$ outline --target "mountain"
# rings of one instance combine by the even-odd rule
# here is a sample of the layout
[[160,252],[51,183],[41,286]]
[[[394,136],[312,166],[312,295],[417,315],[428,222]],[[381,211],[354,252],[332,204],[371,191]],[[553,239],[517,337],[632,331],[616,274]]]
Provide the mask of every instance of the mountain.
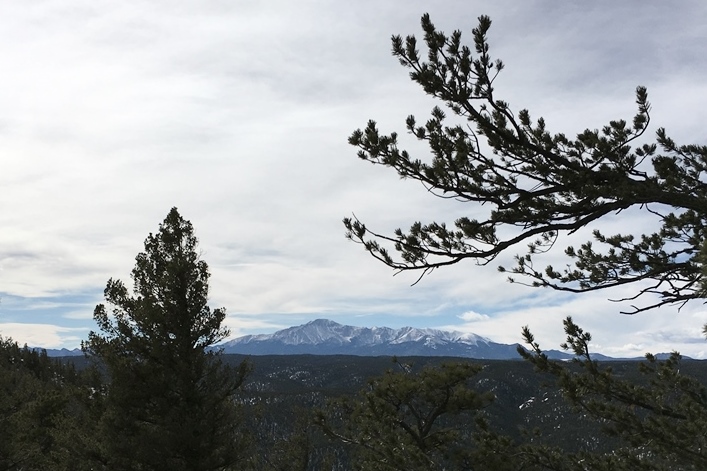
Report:
[[219,345],[225,353],[260,355],[308,354],[323,355],[339,354],[365,356],[447,356],[486,359],[518,359],[517,346],[495,343],[486,338],[474,334],[408,327],[397,329],[385,327],[375,327],[371,328],[342,325],[328,319],[319,319],[303,325],[292,327],[269,334],[243,336]]
[[65,348],[57,349],[46,349],[38,347],[34,347],[33,350],[46,350],[47,356],[52,357],[61,357],[80,356],[84,355],[83,351],[79,348],[75,348],[70,350]]
[[[292,327],[270,334],[248,335],[226,342],[215,347],[229,354],[262,355],[291,355],[296,354],[325,355],[457,357],[494,360],[521,360],[517,350],[518,344],[509,345],[497,343],[472,333],[452,332],[426,328],[422,329],[407,327],[396,329],[385,327],[375,327],[371,328],[343,325],[327,319],[318,319],[302,325]],[[64,349],[58,350],[46,349],[48,356],[57,357],[82,356],[83,352],[78,348],[71,350]],[[549,358],[559,360],[571,360],[574,356],[563,351],[549,350],[544,352]],[[643,360],[643,357],[627,358],[614,358],[593,352],[592,357],[600,361],[626,361]],[[658,359],[666,359],[670,354],[657,354]]]

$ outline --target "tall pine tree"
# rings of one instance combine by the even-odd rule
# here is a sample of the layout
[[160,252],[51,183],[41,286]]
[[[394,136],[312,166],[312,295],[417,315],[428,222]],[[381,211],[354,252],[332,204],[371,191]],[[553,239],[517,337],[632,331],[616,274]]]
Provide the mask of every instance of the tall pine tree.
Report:
[[233,398],[248,373],[249,367],[245,362],[235,369],[226,365],[210,347],[225,338],[230,332],[222,325],[226,314],[224,309],[211,310],[207,304],[209,272],[207,265],[199,256],[192,225],[173,207],[156,234],[150,234],[145,241],[145,251],[138,255],[132,273],[133,295],[120,280],[109,280],[104,294],[107,302],[113,307],[110,311],[102,304],[95,307],[94,316],[101,333],[91,332],[83,347],[88,354],[94,356],[104,364],[109,380],[106,396],[106,410],[102,423],[102,448],[108,470],[180,470],[201,471],[230,469],[243,454],[243,443],[239,442],[238,411]]

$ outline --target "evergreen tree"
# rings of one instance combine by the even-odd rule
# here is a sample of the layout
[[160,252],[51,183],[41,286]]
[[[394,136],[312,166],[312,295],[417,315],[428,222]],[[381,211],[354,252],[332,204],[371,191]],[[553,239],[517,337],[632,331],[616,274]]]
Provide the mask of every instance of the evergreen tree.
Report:
[[68,433],[64,427],[74,416],[73,398],[80,378],[72,367],[49,358],[44,350],[40,351],[21,347],[14,341],[0,337],[0,471],[11,470],[79,469],[75,467],[66,468],[62,457],[67,455],[64,438]]
[[136,257],[136,265],[132,272],[133,296],[121,281],[110,279],[105,290],[106,301],[114,308],[109,312],[103,304],[97,306],[93,315],[102,333],[91,332],[82,348],[104,365],[109,379],[105,400],[106,411],[102,419],[103,445],[107,470],[229,470],[243,455],[243,443],[239,443],[238,412],[233,396],[246,377],[250,366],[244,361],[238,369],[229,368],[211,348],[229,334],[222,324],[226,314],[224,309],[211,310],[207,304],[209,274],[207,264],[200,259],[192,226],[173,207],[156,234],[150,234],[145,241],[145,251]]
[[468,363],[446,363],[436,368],[428,367],[413,373],[409,366],[396,362],[403,370],[397,372],[389,371],[381,377],[371,379],[368,386],[354,398],[343,397],[329,404],[328,408],[317,413],[315,421],[330,437],[354,447],[354,469],[389,471],[395,470],[494,469],[489,467],[471,467],[473,452],[469,447],[471,440],[462,430],[464,421],[474,420],[478,411],[490,403],[493,394],[478,392],[472,388],[470,382],[480,370],[479,366]]
[[[586,414],[601,422],[603,431],[616,439],[614,458],[622,459],[607,467],[606,457],[585,456],[585,463],[594,463],[589,469],[652,469],[669,471],[707,469],[707,438],[704,432],[707,428],[707,387],[695,378],[680,372],[681,356],[675,352],[664,362],[650,354],[646,354],[647,361],[638,365],[642,377],[638,380],[628,380],[616,374],[611,366],[601,365],[592,357],[588,346],[592,335],[577,326],[570,316],[563,321],[568,340],[561,347],[577,355],[571,364],[549,360],[526,326],[523,331],[524,337],[531,350],[519,349],[519,353],[540,371],[554,375],[565,397],[575,408],[578,413]],[[559,452],[554,461],[561,461]]]
[[[651,116],[646,88],[636,88],[637,112],[631,121],[613,120],[600,130],[587,129],[573,138],[549,131],[543,118],[533,121],[527,109],[514,113],[508,103],[497,98],[493,84],[504,63],[490,57],[487,35],[492,20],[482,15],[473,33],[474,47],[463,46],[459,30],[448,36],[436,29],[427,14],[421,18],[427,52],[421,56],[415,36],[393,36],[393,53],[425,92],[442,101],[452,114],[452,123],[438,106],[423,126],[411,115],[406,122],[408,133],[429,145],[432,155],[428,163],[398,148],[398,134],[381,134],[373,120],[350,136],[349,143],[359,148],[360,159],[393,168],[401,177],[420,181],[432,195],[470,203],[476,213],[489,208],[481,219],[460,218],[449,228],[444,222],[414,223],[406,233],[399,229],[391,236],[374,232],[356,218],[346,218],[347,237],[361,244],[371,255],[396,270],[417,270],[421,278],[432,270],[469,259],[486,266],[502,253],[527,245],[527,252],[518,255],[511,274],[527,277],[530,285],[577,293],[633,284],[638,292],[625,300],[645,299],[645,304],[629,308],[631,314],[669,304],[681,305],[705,297],[707,265],[707,146],[676,144],[661,127],[654,142],[636,145],[646,132]],[[512,469],[593,470],[705,470],[704,437],[707,415],[707,390],[699,381],[680,373],[678,354],[663,362],[650,355],[641,367],[644,382],[625,379],[592,359],[588,349],[589,335],[567,318],[565,326],[569,341],[563,346],[578,355],[574,363],[549,361],[527,329],[523,332],[532,351],[518,350],[540,370],[554,375],[566,398],[582,413],[594,417],[617,442],[611,454],[583,452],[568,454],[552,445],[517,444],[484,425],[477,435],[480,453],[490,457],[502,454]],[[597,226],[608,217],[631,207],[655,222],[655,232],[648,234],[604,234]],[[594,240],[564,250],[569,262],[566,269],[538,266],[536,258],[553,249],[561,235],[592,227]]]
[[[648,128],[650,107],[645,87],[636,88],[637,113],[630,122],[621,119],[611,121],[600,130],[585,129],[573,139],[561,133],[550,133],[543,118],[533,121],[527,109],[514,112],[508,103],[497,97],[493,84],[504,63],[491,57],[487,36],[492,20],[482,15],[473,33],[473,48],[462,44],[460,30],[445,36],[426,15],[421,18],[427,52],[421,55],[415,36],[392,38],[393,53],[425,92],[443,102],[453,118],[436,106],[425,124],[419,126],[414,116],[407,117],[407,131],[430,147],[432,158],[427,162],[398,147],[398,133],[381,134],[373,120],[350,136],[349,143],[359,148],[360,159],[392,168],[403,178],[418,180],[434,195],[471,204],[475,212],[488,211],[480,219],[461,217],[450,227],[444,222],[414,223],[406,233],[399,229],[391,235],[377,233],[355,218],[344,219],[348,237],[362,244],[371,255],[397,270],[416,270],[423,276],[434,269],[470,259],[486,266],[502,252],[528,246],[527,252],[517,255],[512,274],[528,277],[531,285],[571,292],[584,292],[635,283],[638,293],[630,299],[653,294],[643,306],[630,306],[631,314],[672,303],[683,304],[702,295],[700,250],[707,237],[707,146],[677,145],[662,128],[658,129],[656,141],[636,146]],[[651,234],[605,234],[595,226],[608,216],[630,208],[643,211],[646,220],[654,220],[657,229]],[[539,266],[535,258],[552,249],[561,235],[592,227],[594,240],[565,250],[568,261],[566,270]]]
[[311,409],[305,409],[300,406],[287,406],[287,397],[279,397],[263,407],[263,414],[254,417],[252,427],[260,432],[257,449],[248,465],[242,468],[245,471],[307,471],[313,469],[332,469],[333,463],[329,456],[322,456],[325,452],[317,448],[315,444],[316,439],[313,435],[314,426],[311,422]]

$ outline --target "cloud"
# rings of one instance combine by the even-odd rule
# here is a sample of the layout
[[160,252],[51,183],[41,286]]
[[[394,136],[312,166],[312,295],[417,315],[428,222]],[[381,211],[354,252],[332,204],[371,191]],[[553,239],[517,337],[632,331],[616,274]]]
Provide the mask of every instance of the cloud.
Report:
[[20,323],[0,323],[0,334],[5,338],[10,338],[22,345],[26,344],[31,347],[37,346],[45,348],[76,348],[82,339],[85,339],[85,329],[71,328],[48,324]]
[[487,314],[482,314],[472,311],[468,311],[458,316],[461,319],[466,322],[470,322],[485,321],[489,320],[490,318]]
[[508,343],[522,342],[521,327],[528,326],[543,350],[556,349],[566,340],[561,320],[570,315],[574,322],[592,335],[591,350],[612,356],[643,356],[646,352],[657,353],[676,351],[688,356],[697,357],[703,349],[706,342],[701,334],[702,324],[699,317],[687,307],[680,312],[675,308],[668,307],[631,316],[617,314],[616,305],[602,297],[602,293],[590,293],[583,295],[557,298],[553,304],[523,307],[491,313],[488,319],[481,319],[472,315],[470,321],[462,318],[463,323],[452,323],[444,326],[449,329],[476,333],[497,342]]
[[[452,222],[459,217],[485,214],[487,209],[432,197],[418,182],[402,181],[392,170],[360,162],[346,138],[373,117],[385,132],[399,131],[400,145],[422,160],[430,157],[425,145],[403,131],[405,118],[414,113],[422,123],[434,104],[390,54],[390,34],[421,34],[418,17],[427,10],[438,27],[448,32],[459,27],[468,41],[480,13],[492,16],[491,53],[507,64],[496,84],[497,94],[516,110],[527,107],[534,119],[544,115],[549,129],[573,135],[587,128],[599,128],[611,119],[633,117],[635,85],[648,85],[656,122],[682,143],[703,140],[706,65],[700,59],[707,40],[701,20],[707,7],[698,3],[683,7],[602,1],[590,5],[536,1],[509,5],[481,2],[330,2],[206,2],[166,7],[161,2],[140,4],[112,1],[96,4],[71,0],[35,8],[19,2],[3,10],[0,53],[13,70],[0,79],[0,151],[5,162],[0,180],[0,282],[2,319],[18,323],[13,333],[32,335],[34,325],[55,325],[45,331],[76,342],[76,331],[61,328],[91,329],[90,315],[110,277],[129,282],[135,257],[148,233],[153,232],[172,206],[194,223],[204,257],[211,267],[211,305],[227,307],[233,335],[280,328],[326,315],[342,322],[463,328],[505,343],[520,341],[520,328],[527,324],[550,349],[563,340],[561,319],[573,314],[608,349],[636,345],[661,349],[674,341],[678,348],[696,352],[704,312],[668,309],[630,319],[616,314],[620,307],[605,300],[607,296],[630,294],[630,290],[575,297],[506,283],[495,264],[512,265],[512,252],[484,268],[464,263],[432,273],[412,288],[418,273],[394,274],[344,238],[341,219],[354,213],[372,228],[385,234],[419,221]],[[654,223],[642,213],[627,211],[600,224],[608,232],[649,231]],[[587,232],[566,239],[537,263],[564,266],[562,247],[589,239]],[[44,308],[10,311],[13,296],[28,305],[43,298]]]
[[606,351],[612,355],[618,357],[623,357],[630,358],[643,356],[646,352],[647,345],[641,344],[630,343],[621,346],[609,347]]

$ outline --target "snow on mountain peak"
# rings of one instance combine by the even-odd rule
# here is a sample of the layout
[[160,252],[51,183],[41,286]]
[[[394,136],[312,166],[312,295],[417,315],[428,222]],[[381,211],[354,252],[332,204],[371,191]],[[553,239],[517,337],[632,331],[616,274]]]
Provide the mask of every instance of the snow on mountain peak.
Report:
[[232,340],[224,344],[225,346],[264,341],[274,341],[287,345],[354,345],[358,346],[390,344],[401,344],[407,342],[421,342],[428,346],[456,343],[475,345],[479,343],[489,343],[489,340],[472,333],[452,332],[426,328],[405,327],[398,329],[394,329],[386,327],[358,327],[343,325],[329,319],[318,319],[302,325],[287,328],[271,334],[249,335]]

